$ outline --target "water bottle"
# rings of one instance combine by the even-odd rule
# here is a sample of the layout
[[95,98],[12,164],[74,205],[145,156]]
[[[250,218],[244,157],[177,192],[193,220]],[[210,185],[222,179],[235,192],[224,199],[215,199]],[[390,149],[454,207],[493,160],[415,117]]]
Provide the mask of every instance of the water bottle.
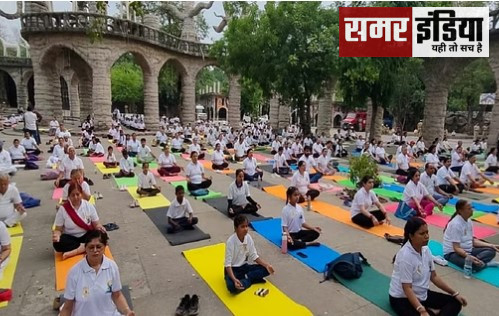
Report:
[[467,255],[465,259],[464,268],[463,267],[464,273],[464,277],[469,280],[472,274],[472,267],[473,261],[470,255]]
[[287,237],[287,233],[285,232],[282,233],[282,237],[281,252],[284,254],[288,253],[287,252],[287,242],[288,238]]

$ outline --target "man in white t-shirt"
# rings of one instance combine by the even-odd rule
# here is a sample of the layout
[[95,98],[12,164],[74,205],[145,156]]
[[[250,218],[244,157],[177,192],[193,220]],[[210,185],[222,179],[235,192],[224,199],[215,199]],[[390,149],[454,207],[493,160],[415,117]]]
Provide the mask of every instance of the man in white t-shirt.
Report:
[[396,174],[404,176],[407,176],[410,170],[415,169],[415,168],[409,166],[410,158],[408,155],[407,147],[406,145],[402,145],[401,152],[397,155],[396,159],[397,167]]
[[28,162],[28,157],[26,153],[26,151],[24,147],[20,145],[20,143],[18,139],[14,139],[13,144],[9,149],[9,153],[14,164],[24,164],[27,160]]
[[36,140],[32,137],[31,136],[29,132],[25,132],[24,134],[24,138],[20,141],[20,143],[24,148],[28,154],[30,154],[39,155],[41,152],[37,144]]
[[25,131],[29,132],[35,139],[38,145],[39,144],[41,143],[40,138],[38,131],[37,124],[38,117],[36,113],[33,112],[33,107],[29,106],[24,114],[24,125]]
[[433,197],[437,201],[444,206],[446,205],[450,198],[452,198],[452,195],[448,194],[441,189],[437,184],[437,177],[435,174],[435,167],[430,163],[425,164],[425,172],[422,173],[420,177],[420,182],[425,186],[428,191]]
[[309,173],[310,183],[317,183],[322,176],[323,176],[319,171],[317,168],[317,164],[315,160],[311,154],[311,150],[310,146],[305,146],[304,150],[304,154],[300,157],[299,161],[305,161],[306,165],[306,171]]
[[[76,157],[75,148],[71,145],[68,149],[68,156],[64,157],[59,166],[59,175],[54,184],[57,187],[63,188],[65,184],[71,180],[71,171],[74,169],[85,169],[82,160],[78,157]],[[92,185],[91,181],[88,183]]]
[[4,223],[0,221],[0,282],[3,278],[3,272],[7,265],[9,261],[9,257],[11,252],[11,241],[9,233]]
[[24,219],[27,215],[27,214],[23,206],[21,198],[18,189],[14,186],[10,184],[10,177],[6,174],[0,174],[0,221],[3,221],[7,227],[12,227]]
[[128,154],[130,157],[134,157],[138,154],[141,144],[137,138],[136,135],[136,133],[132,133],[132,139],[127,142],[127,148]]
[[169,226],[167,229],[167,233],[174,233],[183,229],[192,230],[195,228],[192,226],[198,224],[198,218],[193,216],[193,210],[188,200],[184,198],[185,191],[183,186],[180,185],[175,188],[175,193],[176,197],[169,207],[166,215],[168,222]]
[[470,155],[468,159],[463,166],[461,171],[460,178],[461,182],[465,185],[470,189],[481,188],[485,188],[485,182],[488,181],[492,186],[494,183],[492,180],[486,176],[481,172],[476,164],[476,155]]
[[9,152],[3,149],[3,141],[0,141],[0,173],[6,173],[11,175],[15,174],[17,170],[15,166],[12,165],[12,160]]
[[138,182],[137,193],[141,196],[154,196],[161,192],[161,188],[157,184],[154,176],[149,170],[149,163],[143,163],[142,168],[142,172],[138,174]]
[[451,167],[451,159],[445,156],[442,160],[443,166],[439,168],[436,174],[437,180],[437,184],[440,189],[449,194],[456,194],[460,193],[464,190],[464,186],[461,182],[459,178],[453,172]]
[[149,163],[155,160],[156,158],[149,146],[146,145],[146,140],[147,139],[143,138],[140,140],[141,144],[137,156],[137,161],[138,163],[142,163],[146,162]]

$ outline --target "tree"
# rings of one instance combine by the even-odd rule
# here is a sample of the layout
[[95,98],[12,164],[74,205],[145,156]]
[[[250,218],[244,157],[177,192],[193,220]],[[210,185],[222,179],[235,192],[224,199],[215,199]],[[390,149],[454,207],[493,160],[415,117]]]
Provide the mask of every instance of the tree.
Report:
[[277,93],[293,107],[297,109],[304,133],[310,133],[310,109],[313,95],[319,95],[323,92],[325,81],[331,78],[337,58],[337,48],[338,18],[336,9],[321,7],[320,2],[283,2],[277,3],[267,2],[264,11],[259,11],[256,4],[251,4],[246,10],[244,15],[236,18],[232,17],[223,38],[216,43],[213,52],[222,65],[222,69],[226,69],[231,73],[238,73],[254,82],[259,84],[265,97],[269,98],[273,93]]
[[228,78],[224,71],[217,67],[208,66],[202,69],[198,75],[196,79],[196,91],[198,94],[200,90],[207,87],[211,88],[216,84],[220,83],[220,94],[227,96],[229,89],[229,83]]
[[131,107],[130,111],[133,112],[144,112],[139,110],[143,107],[144,100],[143,89],[143,75],[141,67],[134,62],[134,57],[130,54],[125,54],[116,61],[111,70],[111,78],[112,100],[114,104],[122,108],[126,105]]
[[160,71],[158,81],[159,103],[159,109],[160,115],[166,115],[170,117],[176,116],[180,116],[180,106],[181,78],[179,74],[173,65],[166,63]]
[[264,101],[263,91],[258,84],[254,82],[249,79],[243,78],[241,88],[241,99],[240,108],[242,113],[247,114],[254,117],[259,114],[259,109],[261,105]]

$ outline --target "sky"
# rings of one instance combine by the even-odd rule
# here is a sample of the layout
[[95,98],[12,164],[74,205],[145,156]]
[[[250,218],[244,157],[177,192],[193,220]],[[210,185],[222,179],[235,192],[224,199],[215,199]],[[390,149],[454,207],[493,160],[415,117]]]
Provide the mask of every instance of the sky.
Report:
[[[207,37],[203,42],[210,43],[215,41],[221,38],[222,34],[216,33],[211,26],[216,26],[220,23],[220,18],[215,17],[215,13],[222,16],[224,13],[223,6],[221,1],[216,1],[209,10],[203,10],[202,12],[209,26],[209,33]],[[20,29],[20,21],[19,20],[10,21],[0,17],[0,34],[10,42],[18,42],[20,35],[19,31]],[[53,5],[54,11],[71,11],[72,7],[71,1],[52,1]],[[16,9],[16,1],[0,1],[0,9],[8,13],[14,13]],[[121,1],[109,1],[108,11],[108,15],[113,16],[118,13],[117,5]],[[258,2],[259,6],[262,8],[265,2]]]

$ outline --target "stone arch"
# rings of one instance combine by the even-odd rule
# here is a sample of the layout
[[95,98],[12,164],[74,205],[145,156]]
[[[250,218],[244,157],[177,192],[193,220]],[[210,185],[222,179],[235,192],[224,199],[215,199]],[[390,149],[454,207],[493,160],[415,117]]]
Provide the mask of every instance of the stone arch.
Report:
[[136,49],[127,49],[125,50],[119,50],[114,53],[112,53],[109,59],[110,61],[108,65],[108,69],[111,69],[113,65],[115,65],[116,61],[126,54],[131,54],[134,58],[136,63],[141,67],[144,77],[151,74],[152,72],[152,68],[149,62],[145,56],[147,56],[147,52],[142,52]]
[[10,73],[6,70],[0,68],[0,107],[3,107],[3,103],[8,108],[17,108],[18,104],[17,97],[17,85],[14,79]]
[[218,114],[218,120],[222,120],[226,121],[227,119],[227,114],[228,116],[227,109],[225,107],[221,107],[220,109],[219,107]]
[[209,119],[211,113],[212,119],[228,120],[228,111],[230,111],[230,106],[225,101],[229,94],[230,76],[214,61],[209,61],[199,68],[195,74],[195,104],[204,106],[204,112]]
[[62,76],[59,77],[60,82],[61,96],[61,102],[62,110],[65,111],[70,111],[71,109],[69,94],[69,88],[67,83],[64,77]]
[[[158,99],[159,115],[165,115],[168,117],[181,117],[182,95],[182,90],[187,77],[188,77],[186,68],[178,58],[168,58],[163,63],[158,73]],[[171,83],[170,87],[165,83]]]
[[333,123],[333,127],[336,128],[341,127],[342,116],[341,114],[337,114],[334,116]]

